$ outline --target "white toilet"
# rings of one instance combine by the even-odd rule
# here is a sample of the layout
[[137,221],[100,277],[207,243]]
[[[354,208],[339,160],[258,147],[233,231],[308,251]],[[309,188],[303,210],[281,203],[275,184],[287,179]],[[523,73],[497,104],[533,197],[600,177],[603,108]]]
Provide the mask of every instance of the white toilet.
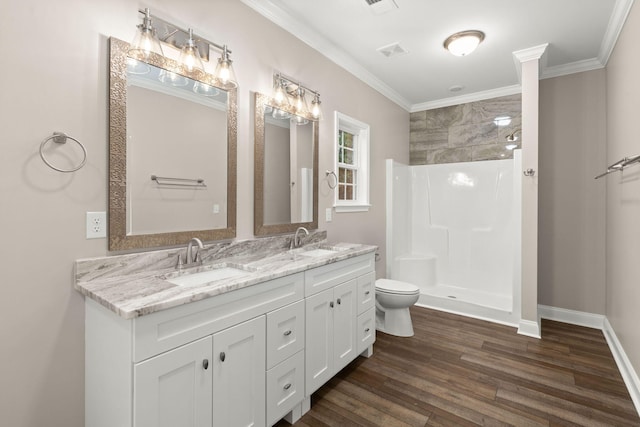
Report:
[[375,284],[376,300],[376,329],[382,332],[392,335],[405,337],[409,337],[414,335],[411,318],[409,311],[409,307],[416,303],[419,297],[419,288],[412,284],[400,281],[387,279],[378,279]]

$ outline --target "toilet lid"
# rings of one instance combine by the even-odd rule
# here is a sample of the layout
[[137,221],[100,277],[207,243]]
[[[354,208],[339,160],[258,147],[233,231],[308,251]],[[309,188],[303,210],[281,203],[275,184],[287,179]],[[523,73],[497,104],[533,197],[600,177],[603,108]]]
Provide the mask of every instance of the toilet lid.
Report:
[[395,280],[385,279],[378,279],[375,284],[376,290],[386,293],[399,294],[414,294],[419,292],[419,288],[412,284],[405,282]]

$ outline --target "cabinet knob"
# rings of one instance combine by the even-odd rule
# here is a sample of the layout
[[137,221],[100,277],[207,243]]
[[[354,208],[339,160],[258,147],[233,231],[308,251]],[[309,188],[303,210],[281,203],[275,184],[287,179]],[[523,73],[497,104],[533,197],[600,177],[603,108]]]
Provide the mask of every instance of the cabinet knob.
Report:
[[365,333],[368,333],[370,330],[370,328],[366,328],[365,331]]
[[283,386],[284,390],[288,390],[291,386],[291,383],[287,383],[284,387]]
[[208,359],[204,359],[202,364],[204,369],[207,370],[209,365],[209,363]]
[[225,361],[226,357],[225,352],[221,352],[220,355],[220,359],[223,363]]
[[369,295],[370,293],[370,291],[366,291],[365,294],[365,295]]
[[332,300],[329,304],[329,305],[332,309],[334,307],[334,303]]
[[340,306],[341,302],[341,299],[339,298],[338,297],[337,302]]
[[288,336],[291,335],[292,331],[291,330],[287,330],[284,332],[284,336]]

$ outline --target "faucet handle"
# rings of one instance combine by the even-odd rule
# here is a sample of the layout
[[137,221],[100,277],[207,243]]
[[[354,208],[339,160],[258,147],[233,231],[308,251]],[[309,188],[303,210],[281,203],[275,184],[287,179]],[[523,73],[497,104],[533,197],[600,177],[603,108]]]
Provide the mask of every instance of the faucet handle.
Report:
[[184,263],[183,262],[182,256],[179,253],[178,255],[178,259],[176,264],[176,268],[179,269],[181,269],[182,268]]

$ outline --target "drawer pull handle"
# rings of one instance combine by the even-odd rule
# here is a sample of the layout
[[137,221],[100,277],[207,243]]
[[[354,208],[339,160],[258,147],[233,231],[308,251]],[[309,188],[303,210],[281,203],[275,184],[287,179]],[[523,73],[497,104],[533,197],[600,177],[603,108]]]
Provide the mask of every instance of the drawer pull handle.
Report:
[[365,331],[365,333],[368,333],[370,330],[370,328],[366,328]]
[[290,330],[288,330],[284,332],[284,336],[288,336],[291,335],[292,331]]
[[332,300],[329,304],[329,305],[332,309],[334,307],[334,303]]
[[341,302],[341,299],[339,298],[338,297],[337,302],[340,306]]
[[370,291],[366,291],[365,294],[365,295],[369,295],[370,293]]
[[287,383],[284,387],[283,386],[284,390],[289,390],[287,389],[291,388],[291,383]]
[[220,359],[223,363],[225,361],[226,357],[225,352],[221,352],[220,355]]
[[206,371],[208,369],[209,363],[208,359],[204,359],[203,362],[203,367]]

